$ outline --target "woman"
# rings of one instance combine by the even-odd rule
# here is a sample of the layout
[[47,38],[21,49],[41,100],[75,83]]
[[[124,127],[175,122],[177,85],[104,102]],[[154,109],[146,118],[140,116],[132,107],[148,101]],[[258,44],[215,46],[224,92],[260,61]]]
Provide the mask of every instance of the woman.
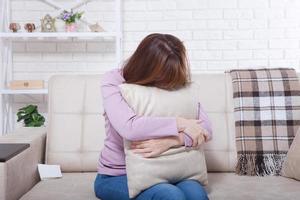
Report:
[[[130,83],[148,86],[153,86],[168,90],[175,90],[185,86],[190,82],[190,74],[184,45],[179,39],[171,35],[165,34],[150,34],[139,45],[134,53],[125,64],[123,68],[110,71],[104,75],[101,87],[103,98],[106,135],[105,143],[99,158],[98,173],[94,185],[95,195],[103,200],[127,200],[129,199],[125,166],[125,157],[123,147],[123,138],[133,141],[131,147],[135,152],[140,154],[145,157],[153,157],[159,155],[164,152],[173,147],[184,145],[188,147],[201,145],[201,142],[210,140],[212,133],[210,123],[206,114],[200,106],[200,103],[198,110],[199,116],[198,120],[171,117],[155,117],[137,116],[122,97],[120,90],[119,85],[123,83]],[[157,200],[161,199],[166,200],[197,200],[208,199],[206,192],[199,182],[192,180],[183,180],[175,184],[162,183],[152,186],[138,195],[135,199],[140,200],[152,199]]]

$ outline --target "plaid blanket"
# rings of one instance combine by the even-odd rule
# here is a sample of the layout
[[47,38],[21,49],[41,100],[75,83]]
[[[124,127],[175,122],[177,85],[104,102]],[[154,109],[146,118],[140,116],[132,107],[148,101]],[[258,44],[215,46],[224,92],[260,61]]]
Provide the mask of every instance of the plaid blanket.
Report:
[[292,142],[295,134],[300,124],[300,84],[296,73],[294,69],[286,68],[275,68],[271,69],[252,69],[230,70],[233,86],[234,111],[235,117],[236,141],[238,160],[236,168],[236,173],[242,175],[279,175],[283,161]]

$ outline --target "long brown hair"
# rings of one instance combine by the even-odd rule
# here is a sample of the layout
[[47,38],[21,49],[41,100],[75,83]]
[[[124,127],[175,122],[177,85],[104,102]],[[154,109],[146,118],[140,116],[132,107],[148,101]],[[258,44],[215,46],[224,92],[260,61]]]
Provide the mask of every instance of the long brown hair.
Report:
[[126,83],[130,83],[148,86],[153,86],[164,89],[171,90],[177,89],[187,85],[190,81],[190,71],[186,54],[186,50],[182,42],[176,37],[172,35],[168,34],[163,34],[156,33],[148,35],[144,38],[135,51],[132,56],[128,59],[123,68],[123,75]]

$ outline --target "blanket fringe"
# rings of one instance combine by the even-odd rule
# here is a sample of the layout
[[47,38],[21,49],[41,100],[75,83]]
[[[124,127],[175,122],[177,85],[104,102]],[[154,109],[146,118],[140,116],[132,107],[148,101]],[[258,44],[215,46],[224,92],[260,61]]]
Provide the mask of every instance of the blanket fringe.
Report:
[[236,168],[236,173],[240,175],[257,176],[275,175],[279,175],[282,167],[282,165],[286,156],[286,154],[264,154],[248,153],[244,153],[242,154],[238,154],[238,160]]

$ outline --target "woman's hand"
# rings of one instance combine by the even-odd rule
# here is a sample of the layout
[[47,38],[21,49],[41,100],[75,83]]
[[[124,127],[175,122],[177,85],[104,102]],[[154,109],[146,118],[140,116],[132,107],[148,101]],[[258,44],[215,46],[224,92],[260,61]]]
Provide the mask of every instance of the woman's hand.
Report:
[[179,133],[179,137],[174,136],[148,140],[140,141],[135,141],[131,142],[131,149],[132,149],[134,153],[140,154],[144,157],[147,158],[159,156],[159,155],[173,147],[178,147],[184,145],[184,137],[183,133]]
[[192,147],[200,146],[205,140],[206,131],[200,125],[202,121],[201,120],[189,119],[182,118],[178,117],[177,120],[177,122],[178,130],[183,132],[190,136],[192,139],[193,143]]

